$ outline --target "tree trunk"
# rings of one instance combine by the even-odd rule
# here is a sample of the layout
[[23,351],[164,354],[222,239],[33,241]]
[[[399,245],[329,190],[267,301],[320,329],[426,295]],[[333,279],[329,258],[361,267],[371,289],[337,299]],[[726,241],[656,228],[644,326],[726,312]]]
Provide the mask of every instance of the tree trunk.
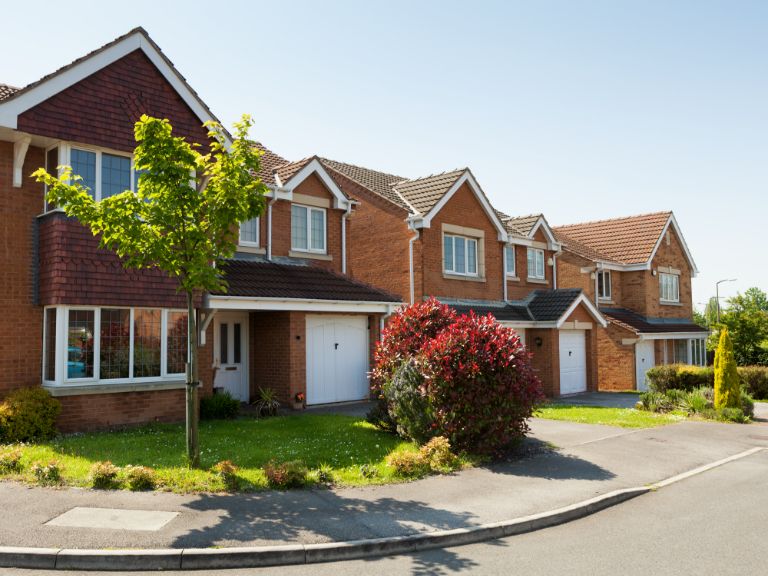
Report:
[[186,434],[187,456],[190,467],[197,468],[200,464],[200,452],[198,434],[198,391],[199,387],[198,374],[198,344],[197,325],[192,292],[188,290],[187,295],[188,327],[186,383]]

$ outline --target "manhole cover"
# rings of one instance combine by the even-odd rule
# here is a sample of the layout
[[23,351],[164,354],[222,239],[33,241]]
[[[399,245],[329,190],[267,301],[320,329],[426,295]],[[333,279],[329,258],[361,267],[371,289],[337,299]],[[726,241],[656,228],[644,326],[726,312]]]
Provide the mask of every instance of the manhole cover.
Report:
[[99,508],[75,507],[45,524],[49,526],[106,529],[114,529],[140,531],[157,531],[177,516],[177,512]]

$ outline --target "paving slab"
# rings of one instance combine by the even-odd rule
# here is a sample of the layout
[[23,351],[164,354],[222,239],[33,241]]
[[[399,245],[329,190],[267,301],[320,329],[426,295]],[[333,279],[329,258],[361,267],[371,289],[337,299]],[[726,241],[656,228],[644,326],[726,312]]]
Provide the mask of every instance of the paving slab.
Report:
[[83,507],[77,506],[47,522],[45,526],[54,526],[74,528],[107,529],[133,530],[140,531],[157,531],[179,515],[179,512],[170,512],[154,510],[138,510],[92,507]]

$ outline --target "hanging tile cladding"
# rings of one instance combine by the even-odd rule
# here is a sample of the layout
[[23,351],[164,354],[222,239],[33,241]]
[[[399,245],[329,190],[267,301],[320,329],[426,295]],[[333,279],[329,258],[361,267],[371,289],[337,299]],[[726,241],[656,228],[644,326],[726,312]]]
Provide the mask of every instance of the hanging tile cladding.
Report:
[[207,140],[207,131],[202,128],[202,123],[142,51],[136,50],[72,86],[55,95],[20,115],[18,125],[19,130],[33,134],[38,134],[65,140],[101,146],[127,152],[133,151],[136,145],[134,137],[134,123],[144,114],[169,119],[174,129],[174,133],[194,142],[203,143]]
[[40,245],[39,276],[40,305],[54,305],[59,304],[170,307],[186,308],[185,296],[176,292],[177,282],[156,269],[137,270],[124,268],[119,259],[112,252],[98,248],[98,240],[90,231],[75,220],[67,217],[63,213],[55,212],[42,217],[39,223]]

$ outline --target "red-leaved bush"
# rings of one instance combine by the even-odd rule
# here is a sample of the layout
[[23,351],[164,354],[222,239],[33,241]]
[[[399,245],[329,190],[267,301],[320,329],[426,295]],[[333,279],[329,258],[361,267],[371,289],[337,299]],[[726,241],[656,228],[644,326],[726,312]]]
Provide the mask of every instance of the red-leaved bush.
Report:
[[425,378],[425,389],[434,417],[434,426],[440,435],[447,437],[456,448],[480,454],[497,454],[525,435],[529,428],[526,420],[531,417],[536,404],[544,399],[541,384],[531,368],[530,357],[514,330],[502,326],[490,315],[482,317],[471,314],[459,318],[424,345],[417,361]]

